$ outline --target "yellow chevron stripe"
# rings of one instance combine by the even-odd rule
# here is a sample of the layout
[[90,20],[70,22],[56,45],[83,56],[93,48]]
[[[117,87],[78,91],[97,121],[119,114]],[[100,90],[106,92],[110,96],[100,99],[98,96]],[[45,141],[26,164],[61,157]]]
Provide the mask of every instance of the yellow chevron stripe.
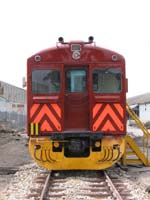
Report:
[[32,117],[38,108],[39,108],[40,104],[33,104],[30,110],[30,118],[32,118]]
[[[93,126],[93,130],[96,131],[103,121],[108,114],[113,120],[118,128],[122,131],[123,129],[123,124],[120,120],[117,115],[112,108],[110,104],[106,104],[106,105],[103,111],[98,117],[96,121],[94,122]],[[110,121],[107,121],[102,129],[106,130],[115,131],[114,127],[113,126]],[[94,106],[93,111],[93,120],[96,114],[100,109],[102,104],[96,104],[96,106]],[[121,107],[118,107],[119,104],[115,104],[115,106],[119,113],[120,113],[119,110],[120,109],[122,111],[121,108],[123,107],[119,106]],[[122,112],[121,111],[121,113],[122,116]],[[101,106],[98,106],[99,105]]]
[[59,106],[57,105],[59,104],[51,104],[51,105],[60,118],[61,118],[61,110]]
[[[43,117],[44,115],[48,115],[47,116],[53,124],[58,131],[61,131],[62,127],[61,128],[61,123],[57,120],[56,116],[52,113],[51,109],[46,105],[48,104],[44,104],[36,116],[34,117],[33,122],[35,125],[35,135],[38,135],[39,129],[38,125],[35,124],[39,124],[39,123]],[[61,118],[61,111],[60,107],[56,104],[50,104],[53,108],[57,114],[58,117]],[[40,129],[43,128],[43,130],[52,131],[53,131],[51,127],[48,122],[45,122],[44,120],[44,125],[41,124]],[[39,104],[34,104],[31,109],[31,114],[30,116],[32,117],[39,107]],[[34,129],[32,126],[33,131],[34,133]]]

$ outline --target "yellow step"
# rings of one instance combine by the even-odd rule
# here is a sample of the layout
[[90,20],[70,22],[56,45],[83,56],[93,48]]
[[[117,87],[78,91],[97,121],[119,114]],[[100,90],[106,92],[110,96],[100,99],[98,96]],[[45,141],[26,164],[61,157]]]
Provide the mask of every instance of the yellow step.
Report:
[[130,152],[126,151],[126,155],[135,155],[135,152],[133,151],[128,151]]
[[126,159],[126,164],[143,164],[143,162],[139,159]]
[[143,153],[141,149],[136,143],[132,137],[128,136],[125,137],[126,143],[126,147],[127,147],[125,152],[122,158],[122,163],[123,165],[130,164],[144,164],[146,166],[150,165],[149,164],[148,157],[147,159],[144,153]]

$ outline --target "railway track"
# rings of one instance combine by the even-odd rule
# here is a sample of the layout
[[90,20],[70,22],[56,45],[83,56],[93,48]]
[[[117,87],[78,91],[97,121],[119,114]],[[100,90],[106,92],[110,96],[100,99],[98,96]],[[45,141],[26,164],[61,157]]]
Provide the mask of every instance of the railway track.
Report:
[[32,189],[30,195],[28,195],[28,198],[34,197],[34,200],[58,200],[56,199],[62,200],[90,199],[92,200],[96,199],[127,200],[133,200],[133,198],[130,192],[127,188],[126,183],[123,182],[119,179],[115,177],[109,176],[106,171],[96,171],[98,172],[92,171],[63,171],[59,172],[57,171],[53,171],[48,174],[46,173],[37,178],[36,181],[37,188]]

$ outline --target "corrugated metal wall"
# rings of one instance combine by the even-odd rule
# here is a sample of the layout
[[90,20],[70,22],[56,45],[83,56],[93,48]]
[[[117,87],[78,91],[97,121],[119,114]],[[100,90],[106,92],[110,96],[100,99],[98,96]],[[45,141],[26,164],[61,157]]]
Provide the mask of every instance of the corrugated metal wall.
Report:
[[26,92],[24,89],[16,87],[7,83],[0,81],[0,121],[1,123],[5,122],[9,128],[17,128],[15,129],[25,128],[26,122]]

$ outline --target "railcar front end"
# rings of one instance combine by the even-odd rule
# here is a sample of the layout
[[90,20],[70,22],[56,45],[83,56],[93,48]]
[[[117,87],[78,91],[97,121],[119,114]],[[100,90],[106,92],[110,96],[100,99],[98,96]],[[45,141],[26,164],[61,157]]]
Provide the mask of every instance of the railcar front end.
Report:
[[55,47],[39,52],[28,59],[27,70],[27,86],[28,118],[27,118],[29,141],[29,150],[32,157],[38,164],[48,169],[57,170],[76,170],[80,169],[85,170],[98,170],[110,167],[121,158],[125,149],[126,119],[126,95],[127,87],[125,73],[125,59],[119,54],[109,50],[97,47],[93,41],[93,37],[89,37],[89,42],[84,42],[80,41],[64,42],[63,38],[59,38],[59,41]]

